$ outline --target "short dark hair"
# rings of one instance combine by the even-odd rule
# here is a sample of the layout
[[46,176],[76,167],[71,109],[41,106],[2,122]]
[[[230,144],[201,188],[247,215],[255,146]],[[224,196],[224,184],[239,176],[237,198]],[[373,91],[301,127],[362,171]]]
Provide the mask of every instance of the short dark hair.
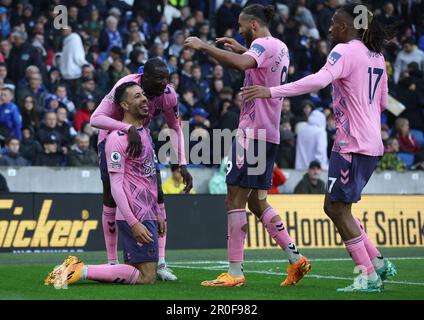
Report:
[[147,60],[144,66],[144,73],[146,74],[150,74],[150,75],[155,73],[157,69],[164,69],[168,70],[167,66],[164,61],[157,57],[155,57]]
[[134,86],[138,86],[138,84],[136,82],[132,81],[131,82],[127,82],[123,83],[116,88],[114,96],[114,101],[116,104],[120,104],[124,101],[127,96],[127,88]]
[[19,142],[19,138],[15,136],[9,136],[5,141],[5,145],[9,145],[12,140],[18,140]]

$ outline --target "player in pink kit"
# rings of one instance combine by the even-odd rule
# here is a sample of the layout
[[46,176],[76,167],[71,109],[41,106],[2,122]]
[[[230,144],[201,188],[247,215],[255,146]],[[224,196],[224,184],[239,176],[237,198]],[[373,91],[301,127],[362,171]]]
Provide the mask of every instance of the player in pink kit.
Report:
[[150,139],[149,129],[142,126],[149,114],[147,99],[144,95],[140,86],[134,82],[128,82],[120,85],[116,90],[115,95],[116,103],[121,106],[124,111],[123,123],[135,127],[143,145],[139,157],[129,157],[126,151],[128,144],[127,134],[120,130],[112,131],[107,139],[106,152],[113,196],[118,206],[116,214],[116,220],[123,239],[125,264],[86,265],[75,256],[68,257],[63,264],[51,272],[45,281],[46,285],[61,286],[74,283],[81,279],[85,279],[106,282],[133,284],[153,284],[157,278],[158,246],[158,234],[164,234],[164,220],[159,217],[155,155]]
[[[116,204],[111,193],[105,153],[105,146],[108,133],[113,130],[120,130],[128,134],[128,154],[132,156],[138,156],[142,146],[136,128],[128,124],[122,122],[123,114],[122,108],[114,102],[114,93],[116,88],[123,83],[134,81],[142,87],[148,99],[149,115],[144,120],[143,126],[147,128],[152,118],[162,113],[168,125],[176,134],[171,138],[172,146],[177,158],[186,187],[184,191],[189,192],[192,186],[192,179],[187,170],[184,149],[184,140],[178,117],[177,95],[173,87],[167,84],[169,73],[165,64],[158,57],[148,60],[138,73],[125,76],[117,82],[108,95],[106,95],[91,117],[90,121],[93,126],[101,129],[98,140],[99,162],[103,187],[103,228],[109,264],[117,264],[117,235],[115,221]],[[177,279],[166,265],[165,256],[166,232],[159,239],[159,254],[158,277],[163,280],[173,280]],[[161,216],[166,220],[166,213],[163,198],[159,168],[157,164],[158,192],[158,201]]]
[[[247,228],[246,203],[251,211],[264,223],[266,229],[273,238],[289,257],[288,275],[282,286],[296,285],[310,269],[311,265],[307,259],[300,254],[283,223],[280,216],[266,201],[267,191],[271,186],[272,173],[280,140],[279,129],[282,101],[270,99],[259,99],[255,101],[242,101],[239,125],[236,137],[233,142],[231,153],[227,166],[227,176],[226,180],[228,191],[226,202],[228,222],[228,250],[229,270],[213,280],[201,282],[203,286],[218,286],[222,287],[243,286],[245,282],[245,277],[243,273],[244,249],[244,244]],[[239,32],[245,38],[248,49],[237,43],[234,39],[224,38],[218,39],[217,43],[222,43],[234,52],[222,50],[203,42],[194,36],[186,39],[185,46],[202,51],[219,61],[234,68],[245,71],[245,86],[260,84],[270,87],[285,83],[287,79],[289,63],[288,49],[284,43],[271,36],[267,25],[272,19],[274,12],[274,7],[254,4],[244,8],[239,17]],[[251,170],[260,167],[262,162],[264,170]],[[251,155],[259,155],[259,159],[252,159]]]
[[358,14],[354,14],[356,4],[348,4],[337,10],[332,19],[332,25],[329,32],[335,46],[329,55],[325,66],[317,73],[292,83],[271,88],[259,87],[242,88],[244,97],[250,101],[259,98],[277,98],[295,96],[319,90],[333,83],[333,109],[336,121],[337,130],[329,165],[327,193],[325,199],[324,210],[336,226],[354,262],[361,272],[352,285],[336,290],[343,292],[381,292],[383,288],[383,281],[396,275],[397,269],[388,259],[384,259],[368,237],[359,221],[354,218],[351,211],[352,203],[360,201],[362,191],[376,167],[379,158],[384,153],[381,135],[380,113],[387,107],[388,95],[387,76],[384,57],[381,53],[386,34],[377,21],[372,19],[372,13],[368,12],[368,29],[358,29],[354,28],[354,21]]

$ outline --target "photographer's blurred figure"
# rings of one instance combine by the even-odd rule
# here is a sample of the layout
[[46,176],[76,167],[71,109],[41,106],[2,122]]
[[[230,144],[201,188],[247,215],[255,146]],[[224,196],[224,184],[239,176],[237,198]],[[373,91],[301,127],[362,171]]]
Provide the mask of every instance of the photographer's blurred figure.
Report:
[[296,194],[325,194],[325,183],[319,178],[322,171],[320,163],[317,161],[312,161],[309,166],[308,172],[304,175],[302,180],[296,185],[294,192]]

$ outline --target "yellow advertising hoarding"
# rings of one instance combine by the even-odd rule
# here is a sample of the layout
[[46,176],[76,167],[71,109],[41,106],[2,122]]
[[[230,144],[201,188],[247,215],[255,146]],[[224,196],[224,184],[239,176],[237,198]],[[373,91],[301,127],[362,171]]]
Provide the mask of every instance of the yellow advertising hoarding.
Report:
[[[424,247],[424,195],[365,195],[359,203],[353,205],[353,213],[355,217],[360,219],[369,237],[377,246],[396,247]],[[324,212],[323,207],[324,195],[270,195],[267,200],[280,215],[287,229],[299,248],[328,248],[343,247],[343,242],[334,225]],[[260,221],[252,214],[248,212],[248,233],[245,245],[246,249],[269,248],[274,248],[278,245],[268,234]]]

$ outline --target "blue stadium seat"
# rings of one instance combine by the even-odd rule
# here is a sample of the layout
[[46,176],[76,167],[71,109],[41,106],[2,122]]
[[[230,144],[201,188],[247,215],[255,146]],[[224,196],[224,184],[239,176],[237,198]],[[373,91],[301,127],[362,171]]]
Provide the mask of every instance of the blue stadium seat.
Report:
[[409,153],[404,153],[398,152],[400,153],[397,153],[398,158],[404,162],[408,168],[410,168],[414,162],[414,155]]
[[415,129],[411,129],[411,132],[412,134],[419,143],[421,147],[424,147],[424,133],[422,131]]

